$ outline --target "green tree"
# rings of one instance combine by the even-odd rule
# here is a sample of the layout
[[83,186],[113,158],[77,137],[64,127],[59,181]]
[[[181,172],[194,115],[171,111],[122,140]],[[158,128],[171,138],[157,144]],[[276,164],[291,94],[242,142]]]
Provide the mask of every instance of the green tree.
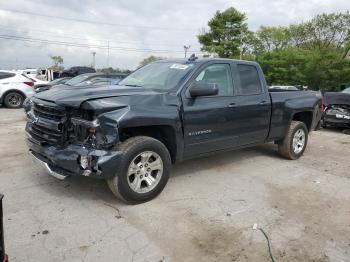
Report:
[[341,13],[323,14],[318,15],[310,21],[306,22],[304,25],[307,36],[305,40],[305,44],[307,48],[312,49],[316,48],[320,50],[324,50],[328,48],[335,48],[344,53],[344,48],[350,39],[350,16],[349,12],[345,13]]
[[269,85],[302,85],[307,86],[311,89],[316,90],[334,91],[338,90],[341,85],[350,83],[350,59],[342,59],[342,54],[335,49],[319,50],[315,49],[311,51],[295,47],[292,47],[284,49],[271,51],[257,56],[256,60],[261,66],[265,74],[266,79]]
[[63,60],[64,61],[62,57],[60,56],[50,56],[50,57],[52,60],[55,67],[56,67],[60,64],[63,64]]
[[256,57],[256,59],[261,65],[266,75],[269,84],[298,84],[307,85],[310,89],[336,90],[342,85],[350,84],[350,78],[349,74],[350,68],[349,52],[350,48],[350,17],[348,12],[343,14],[324,14],[318,15],[309,21],[295,25],[291,25],[287,28],[275,27],[261,27],[257,34],[260,51]]
[[236,58],[240,56],[247,60],[254,60],[259,62],[266,76],[268,84],[291,85],[305,85],[312,89],[336,90],[341,86],[350,85],[350,12],[342,13],[321,14],[308,21],[299,24],[295,24],[285,27],[273,27],[261,26],[257,32],[250,32],[247,27],[245,15],[232,7],[222,12],[217,11],[212,19],[208,22],[209,30],[201,33],[198,37],[202,51],[213,53],[225,58]]
[[343,54],[335,48],[329,48],[325,50],[316,50],[308,51],[308,59],[306,63],[305,73],[307,76],[307,81],[309,86],[313,89],[317,90],[319,89],[327,91],[334,91],[338,90],[341,85],[344,84],[350,83],[350,59],[343,59]]
[[261,46],[265,52],[270,52],[274,50],[280,50],[289,47],[291,42],[291,37],[289,29],[284,27],[271,27],[261,26],[258,32],[257,31],[257,36],[260,41]]
[[286,49],[279,49],[259,55],[256,59],[261,66],[265,74],[266,79],[269,85],[308,85],[307,78],[305,73],[305,69],[308,57],[306,51],[300,50],[296,48],[290,48]]
[[153,62],[155,62],[155,61],[164,59],[164,58],[151,55],[151,56],[148,57],[144,59],[140,62],[139,67],[141,67]]
[[203,30],[201,34],[197,36],[200,44],[202,45],[201,50],[207,52],[216,54],[220,57],[226,58],[230,58],[239,57],[244,36],[248,35],[248,28],[245,22],[246,18],[245,14],[238,11],[232,7],[222,12],[217,11],[212,19],[208,23],[209,31]]

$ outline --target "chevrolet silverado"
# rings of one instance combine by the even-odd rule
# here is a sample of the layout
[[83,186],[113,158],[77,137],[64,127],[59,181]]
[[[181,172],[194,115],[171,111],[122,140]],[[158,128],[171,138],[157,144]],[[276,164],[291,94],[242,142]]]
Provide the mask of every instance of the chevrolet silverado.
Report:
[[34,95],[30,101],[30,109],[27,113],[26,135],[30,153],[34,160],[55,178],[63,179],[69,176],[87,176],[93,178],[106,180],[112,192],[127,203],[140,203],[150,200],[158,195],[166,185],[171,171],[171,164],[195,157],[203,157],[217,152],[254,146],[272,141],[277,144],[279,153],[287,159],[297,159],[303,154],[308,142],[308,133],[312,131],[320,120],[321,94],[310,91],[269,91],[262,71],[259,65],[254,62],[224,59],[160,60],[136,70],[116,86],[96,87],[90,86],[74,87],[64,86]]

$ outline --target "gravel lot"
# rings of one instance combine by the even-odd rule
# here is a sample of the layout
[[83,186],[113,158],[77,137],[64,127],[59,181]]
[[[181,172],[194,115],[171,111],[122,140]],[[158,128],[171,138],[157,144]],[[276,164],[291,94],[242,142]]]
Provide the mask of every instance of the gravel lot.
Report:
[[299,161],[289,161],[279,157],[273,144],[226,153],[203,159],[191,160],[173,167],[173,175],[164,191],[157,199],[142,205],[128,206],[116,200],[103,181],[98,181],[87,178],[70,178],[64,181],[59,181],[45,174],[32,163],[27,153],[24,136],[25,117],[23,111],[0,108],[0,191],[5,194],[4,202],[6,247],[11,261],[204,261],[270,261],[266,240],[261,232],[253,229],[254,222],[266,232],[270,239],[275,261],[350,261],[350,136],[334,130],[324,130],[312,133],[306,154]]

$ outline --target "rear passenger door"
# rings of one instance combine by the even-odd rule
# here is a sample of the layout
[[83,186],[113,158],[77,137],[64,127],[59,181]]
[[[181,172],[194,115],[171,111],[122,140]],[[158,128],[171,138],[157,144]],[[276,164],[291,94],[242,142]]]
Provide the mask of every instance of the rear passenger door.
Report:
[[271,102],[269,94],[264,86],[263,75],[260,69],[253,64],[237,63],[235,66],[234,75],[238,82],[234,90],[235,98],[237,107],[235,111],[239,113],[240,117],[236,124],[239,129],[239,135],[238,146],[242,146],[250,144],[263,143],[268,135],[270,123],[271,107]]

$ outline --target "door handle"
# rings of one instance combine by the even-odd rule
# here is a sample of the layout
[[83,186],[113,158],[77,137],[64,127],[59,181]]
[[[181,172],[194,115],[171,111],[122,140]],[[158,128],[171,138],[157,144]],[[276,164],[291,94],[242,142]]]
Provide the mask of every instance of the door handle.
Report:
[[235,103],[231,103],[227,106],[230,108],[234,108],[237,107],[237,104]]
[[267,103],[267,102],[268,101],[264,100],[260,102],[259,105],[263,105]]

